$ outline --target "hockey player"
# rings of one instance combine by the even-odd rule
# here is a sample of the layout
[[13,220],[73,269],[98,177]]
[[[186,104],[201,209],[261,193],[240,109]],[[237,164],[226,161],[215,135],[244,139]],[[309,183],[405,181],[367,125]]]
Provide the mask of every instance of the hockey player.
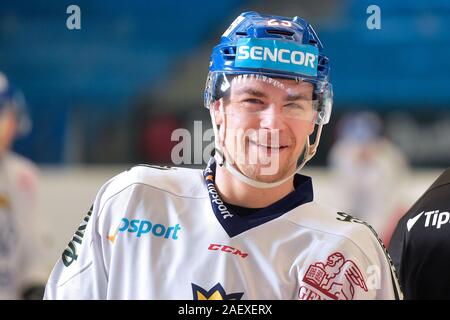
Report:
[[[46,299],[353,299],[401,299],[396,278],[386,251],[368,225],[334,209],[322,206],[313,201],[314,195],[311,179],[297,172],[314,154],[318,145],[322,126],[328,122],[332,105],[332,88],[329,82],[329,61],[314,30],[305,20],[247,12],[239,15],[222,36],[220,43],[213,49],[205,92],[205,106],[209,109],[215,134],[215,154],[204,171],[178,168],[157,168],[149,166],[137,166],[113,178],[101,188],[91,209],[54,268],[46,288]],[[317,126],[314,144],[308,141]]]
[[389,251],[398,270],[400,283],[405,295],[405,299],[450,299],[450,277],[448,273],[449,262],[450,234],[450,168],[444,171],[403,217],[398,223],[390,244]]
[[25,134],[29,130],[30,122],[26,112],[23,96],[10,85],[6,77],[0,72],[0,299],[42,298],[44,291],[45,279],[48,275],[48,271],[43,263],[42,250],[36,216],[37,168],[29,160],[10,151],[10,147],[16,136]]

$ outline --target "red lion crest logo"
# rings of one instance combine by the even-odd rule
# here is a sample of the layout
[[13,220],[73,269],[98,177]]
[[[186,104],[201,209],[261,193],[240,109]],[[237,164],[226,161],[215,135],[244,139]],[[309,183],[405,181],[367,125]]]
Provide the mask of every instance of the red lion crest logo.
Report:
[[[336,252],[328,256],[326,263],[319,262],[310,265],[303,279],[303,282],[313,287],[329,298],[337,300],[350,300],[354,298],[355,290],[355,285],[367,292],[368,290],[364,278],[360,270],[354,262],[350,260],[346,260],[342,254],[338,252]],[[317,294],[313,294],[306,287],[301,287],[299,295],[300,299],[311,299],[320,298]]]

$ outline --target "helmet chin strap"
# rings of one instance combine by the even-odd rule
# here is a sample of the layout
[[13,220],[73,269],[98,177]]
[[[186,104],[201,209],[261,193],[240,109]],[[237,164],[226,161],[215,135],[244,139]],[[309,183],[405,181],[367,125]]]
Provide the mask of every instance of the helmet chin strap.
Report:
[[[282,179],[274,182],[263,182],[252,179],[242,173],[226,160],[224,142],[223,145],[219,135],[219,130],[215,120],[214,110],[210,107],[210,112],[215,139],[215,149],[216,151],[214,156],[219,166],[223,166],[237,179],[251,186],[262,189],[274,188],[282,184],[290,179],[301,170],[308,161],[315,155],[320,139],[323,124],[318,125],[317,132],[314,143],[310,145],[309,137],[306,138],[306,149],[304,153],[302,162],[297,167],[293,173]],[[223,121],[223,127],[225,127],[226,118],[224,112],[222,102],[220,102],[219,111],[221,113]],[[223,141],[225,141],[225,137],[224,135]]]

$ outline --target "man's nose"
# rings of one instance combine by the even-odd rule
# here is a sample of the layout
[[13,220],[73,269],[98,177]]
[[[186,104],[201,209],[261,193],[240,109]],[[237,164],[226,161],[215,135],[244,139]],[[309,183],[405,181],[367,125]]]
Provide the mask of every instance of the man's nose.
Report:
[[270,105],[261,113],[260,118],[261,118],[260,125],[262,128],[266,128],[271,129],[275,128],[279,129],[284,126],[283,120],[282,109],[280,106],[278,106],[274,103]]

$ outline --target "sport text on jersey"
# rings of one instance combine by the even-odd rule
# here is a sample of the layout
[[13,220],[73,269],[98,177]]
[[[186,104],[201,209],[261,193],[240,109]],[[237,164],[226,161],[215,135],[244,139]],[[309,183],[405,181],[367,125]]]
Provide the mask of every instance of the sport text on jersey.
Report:
[[173,226],[168,227],[164,225],[159,223],[155,224],[148,220],[140,220],[136,219],[130,220],[126,218],[122,218],[121,225],[117,228],[115,233],[108,236],[109,240],[114,243],[117,233],[122,233],[127,232],[132,234],[136,234],[136,237],[139,238],[144,235],[149,234],[155,237],[162,237],[166,239],[178,240],[178,233],[182,228],[177,224]]

